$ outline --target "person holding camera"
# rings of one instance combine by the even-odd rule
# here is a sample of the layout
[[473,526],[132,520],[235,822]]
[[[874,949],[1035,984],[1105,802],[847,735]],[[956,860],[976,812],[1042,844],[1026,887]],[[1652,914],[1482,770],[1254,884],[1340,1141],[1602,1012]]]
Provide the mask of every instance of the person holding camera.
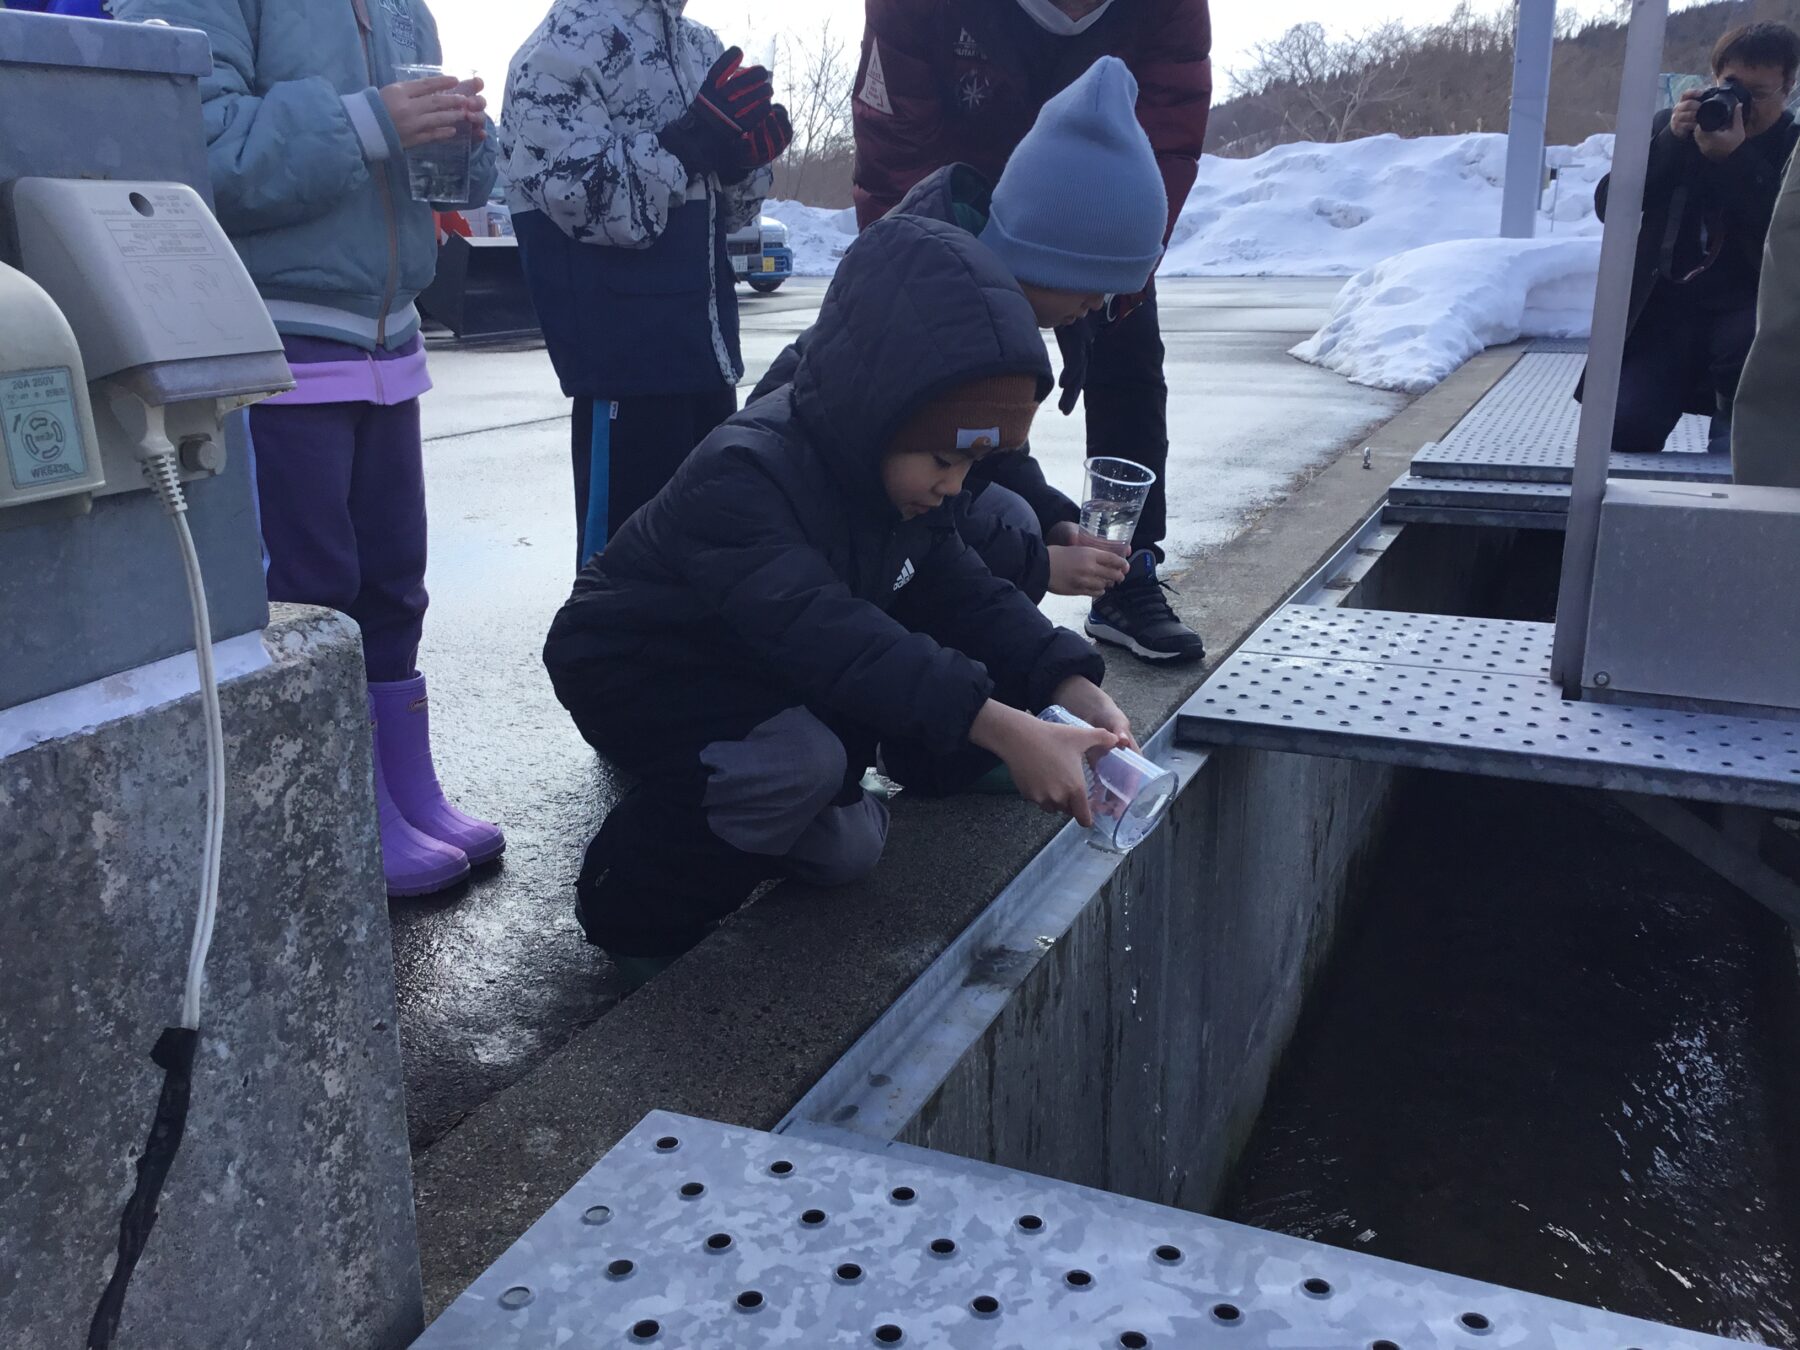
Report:
[[[1731,30],[1716,44],[1712,58],[1714,88],[1689,90],[1656,120],[1649,162],[1613,444],[1615,452],[1660,452],[1684,412],[1711,416],[1713,450],[1728,451],[1737,386],[1753,339],[1763,250],[1786,166],[1800,135],[1794,116],[1786,110],[1800,70],[1800,34],[1780,23],[1758,22]],[[1610,176],[1597,189],[1596,210],[1605,219]]]

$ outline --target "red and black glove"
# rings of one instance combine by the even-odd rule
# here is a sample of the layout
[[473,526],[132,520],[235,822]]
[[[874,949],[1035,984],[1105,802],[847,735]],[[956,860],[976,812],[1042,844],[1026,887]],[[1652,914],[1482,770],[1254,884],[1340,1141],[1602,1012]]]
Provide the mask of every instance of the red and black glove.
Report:
[[750,168],[754,169],[771,163],[782,155],[793,142],[794,133],[787,111],[781,104],[772,104],[766,116],[744,136]]
[[735,46],[724,52],[710,69],[697,96],[681,116],[657,134],[662,145],[680,160],[691,175],[734,172],[742,158],[741,141],[767,118],[772,102],[772,80],[769,72],[761,66],[743,67],[743,52]]

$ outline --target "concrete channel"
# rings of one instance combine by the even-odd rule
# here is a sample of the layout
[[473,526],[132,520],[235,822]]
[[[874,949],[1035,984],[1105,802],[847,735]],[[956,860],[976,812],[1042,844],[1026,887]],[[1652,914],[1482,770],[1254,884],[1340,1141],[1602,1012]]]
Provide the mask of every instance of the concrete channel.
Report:
[[[474,1111],[415,1161],[415,1183],[428,1315],[445,1306],[651,1109],[880,1147],[919,1145],[1200,1210],[1213,1202],[1247,1137],[1389,807],[1389,771],[1286,756],[1176,755],[1185,785],[1168,823],[1121,865],[1016,803],[904,803],[915,828],[955,831],[954,845],[846,895],[821,896],[786,887],[734,919],[687,958]],[[1342,454],[1205,563],[1207,585],[1182,604],[1223,655],[1304,581],[1338,604],[1447,606],[1501,563],[1509,537],[1371,522],[1387,487],[1420,444],[1443,434],[1517,358],[1499,349],[1478,358],[1367,440],[1368,455]],[[1198,681],[1151,680],[1126,667],[1113,682],[1139,727],[1162,727]],[[992,844],[997,857],[1024,839],[1032,851],[1024,868],[970,866]]]

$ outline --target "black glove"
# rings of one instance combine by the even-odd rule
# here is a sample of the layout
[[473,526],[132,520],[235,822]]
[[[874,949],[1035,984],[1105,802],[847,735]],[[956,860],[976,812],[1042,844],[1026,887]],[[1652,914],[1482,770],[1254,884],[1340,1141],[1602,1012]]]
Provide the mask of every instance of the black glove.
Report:
[[722,181],[729,184],[741,183],[758,168],[773,162],[792,144],[793,131],[787,110],[780,104],[773,104],[761,123],[739,141],[737,161],[730,170],[721,174]]
[[743,52],[735,46],[722,54],[709,71],[697,96],[683,114],[657,134],[662,146],[679,159],[692,177],[710,173],[731,174],[746,156],[741,142],[768,117],[772,100],[772,82],[769,72],[761,66],[743,67]]
[[1056,329],[1055,335],[1064,364],[1058,382],[1063,392],[1058,405],[1064,416],[1072,414],[1086,382],[1091,344],[1098,329],[1104,322],[1104,313],[1094,313]]

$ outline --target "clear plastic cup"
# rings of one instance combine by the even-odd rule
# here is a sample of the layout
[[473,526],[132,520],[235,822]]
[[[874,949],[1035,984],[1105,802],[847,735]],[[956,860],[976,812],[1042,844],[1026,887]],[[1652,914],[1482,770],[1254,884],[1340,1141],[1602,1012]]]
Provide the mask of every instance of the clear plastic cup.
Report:
[[1081,528],[1087,533],[1110,541],[1129,545],[1156,477],[1153,471],[1137,463],[1119,458],[1098,457],[1087,460],[1088,489],[1081,517]]
[[[412,200],[429,203],[461,204],[467,201],[472,189],[472,153],[474,142],[473,125],[465,123],[454,138],[411,147],[406,152]],[[396,67],[396,79],[405,82],[455,75],[467,85],[475,76],[427,64],[404,64]]]
[[[1127,747],[1090,755],[1085,769],[1089,801],[1094,816],[1093,843],[1112,852],[1129,852],[1150,832],[1166,811],[1178,788],[1178,776]],[[1040,713],[1041,721],[1090,730],[1091,725],[1057,704]]]

